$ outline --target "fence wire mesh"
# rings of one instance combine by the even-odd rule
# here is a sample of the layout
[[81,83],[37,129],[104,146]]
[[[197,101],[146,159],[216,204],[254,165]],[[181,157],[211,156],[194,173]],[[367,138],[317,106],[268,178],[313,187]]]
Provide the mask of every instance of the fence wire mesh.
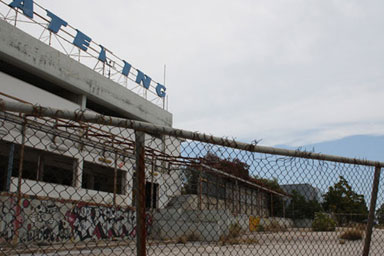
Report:
[[369,216],[370,205],[375,173],[380,174],[381,163],[374,166],[350,159],[344,163],[314,159],[309,152],[301,152],[301,157],[295,157],[257,152],[251,144],[248,151],[242,147],[222,146],[215,142],[202,142],[183,135],[172,136],[167,133],[131,129],[112,125],[111,118],[104,117],[92,122],[81,121],[82,113],[73,113],[73,117],[68,119],[59,118],[61,110],[47,118],[40,110],[31,115],[1,111],[0,116],[0,252],[5,255],[229,255],[363,255],[364,246],[370,245],[370,255],[383,255],[384,204],[382,193],[377,197],[374,218]]

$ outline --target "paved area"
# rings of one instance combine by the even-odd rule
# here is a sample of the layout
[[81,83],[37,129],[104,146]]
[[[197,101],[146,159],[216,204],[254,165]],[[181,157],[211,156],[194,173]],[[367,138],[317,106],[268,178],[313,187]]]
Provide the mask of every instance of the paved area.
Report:
[[[247,244],[229,245],[220,245],[216,243],[207,244],[198,242],[189,242],[183,244],[156,242],[151,242],[147,249],[147,255],[165,256],[182,255],[190,256],[193,255],[237,255],[241,256],[252,255],[306,255],[310,256],[331,255],[342,255],[353,256],[362,255],[363,246],[364,240],[354,241],[346,241],[345,244],[340,244],[338,237],[341,232],[315,232],[291,231],[290,232],[268,233],[257,233],[245,238],[252,238],[252,243]],[[50,250],[40,251],[28,251],[14,253],[3,251],[2,255],[20,255],[24,256],[29,255],[45,255],[49,256],[58,255],[114,255],[118,256],[129,255],[136,255],[135,243],[131,242],[123,244],[121,242],[116,242],[87,244],[67,247],[61,245],[60,250],[51,247]],[[375,230],[372,240],[371,251],[370,255],[384,255],[384,230]]]

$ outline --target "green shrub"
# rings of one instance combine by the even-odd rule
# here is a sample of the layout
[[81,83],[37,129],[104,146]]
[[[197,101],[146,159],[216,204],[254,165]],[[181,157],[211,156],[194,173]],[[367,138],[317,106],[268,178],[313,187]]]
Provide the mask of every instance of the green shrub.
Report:
[[319,213],[315,213],[315,218],[312,224],[312,227],[313,231],[335,231],[336,226],[336,222],[327,214],[326,213],[318,212]]
[[195,232],[190,233],[187,237],[187,240],[192,242],[199,241],[199,234]]
[[242,230],[241,226],[237,223],[234,223],[229,226],[229,231],[228,238],[235,238],[239,236]]
[[274,219],[273,219],[269,221],[264,225],[264,231],[275,232],[282,232],[287,231],[287,227],[285,225]]
[[260,223],[257,227],[257,232],[265,232],[265,229],[263,225],[261,224]]
[[348,230],[341,234],[340,238],[343,239],[352,241],[357,240],[361,240],[363,238],[363,234],[360,230],[354,229],[352,230]]
[[239,237],[242,231],[242,229],[239,223],[231,223],[229,227],[228,234],[226,235],[222,235],[220,238],[220,242],[222,245],[229,244],[239,244],[240,242],[240,241]]
[[199,241],[199,234],[195,232],[192,232],[187,235],[183,235],[179,237],[176,239],[176,243],[185,244],[188,242],[194,242]]

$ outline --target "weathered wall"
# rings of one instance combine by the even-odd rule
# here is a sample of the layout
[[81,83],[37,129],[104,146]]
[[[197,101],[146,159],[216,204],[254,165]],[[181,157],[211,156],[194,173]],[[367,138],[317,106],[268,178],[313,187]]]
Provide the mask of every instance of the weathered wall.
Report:
[[[0,197],[0,236],[7,240],[17,239],[22,243],[45,242],[58,242],[94,240],[118,238],[133,239],[135,236],[135,222],[136,224],[135,212],[131,209],[116,209],[111,207],[87,205],[83,203],[74,203],[52,200],[45,200],[30,198],[22,198],[20,207],[18,207],[16,197],[4,196]],[[17,238],[17,234],[16,230],[19,230]]]
[[[257,196],[255,200],[259,198],[265,201],[263,203],[259,202],[252,205],[251,204],[242,202],[240,210],[239,202],[230,198],[227,201],[220,199],[219,200],[213,197],[204,195],[201,196],[201,210],[209,209],[214,210],[228,210],[235,213],[245,214],[248,216],[252,215],[256,216],[267,217],[269,214],[269,210],[266,203],[266,193],[260,192],[261,197]],[[169,201],[168,207],[176,208],[180,208],[188,210],[196,210],[200,209],[200,196],[192,194],[175,196],[174,196],[170,202]],[[251,200],[246,201],[250,202]]]
[[[239,225],[241,228],[243,233],[245,234],[256,231],[256,230],[251,231],[250,224],[250,217],[253,215],[241,214],[233,215],[231,211],[222,209],[223,210],[199,210],[180,208],[165,208],[157,211],[153,217],[153,224],[151,232],[151,237],[157,239],[168,240],[177,239],[181,237],[187,237],[193,234],[196,237],[201,241],[211,242],[214,241],[219,241],[221,237],[229,234],[231,225]],[[260,224],[266,227],[272,223],[276,223],[286,229],[293,227],[293,222],[291,219],[281,218],[263,218],[259,216],[252,216],[259,219],[257,226]]]

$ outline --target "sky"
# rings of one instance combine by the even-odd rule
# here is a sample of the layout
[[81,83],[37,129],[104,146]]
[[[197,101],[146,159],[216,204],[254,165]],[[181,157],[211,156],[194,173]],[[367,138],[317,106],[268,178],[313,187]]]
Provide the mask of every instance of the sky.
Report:
[[359,0],[245,0],[238,1],[218,0],[197,0],[191,1],[169,0],[117,0],[113,1],[97,0],[67,1],[35,0],[40,4],[112,51],[156,80],[164,82],[164,64],[166,68],[165,83],[169,99],[169,111],[173,113],[174,127],[221,136],[229,136],[245,142],[260,140],[263,145],[287,145],[293,147],[341,139],[348,136],[361,135],[384,135],[384,72],[384,35],[382,31],[384,24],[384,0],[363,1]]

